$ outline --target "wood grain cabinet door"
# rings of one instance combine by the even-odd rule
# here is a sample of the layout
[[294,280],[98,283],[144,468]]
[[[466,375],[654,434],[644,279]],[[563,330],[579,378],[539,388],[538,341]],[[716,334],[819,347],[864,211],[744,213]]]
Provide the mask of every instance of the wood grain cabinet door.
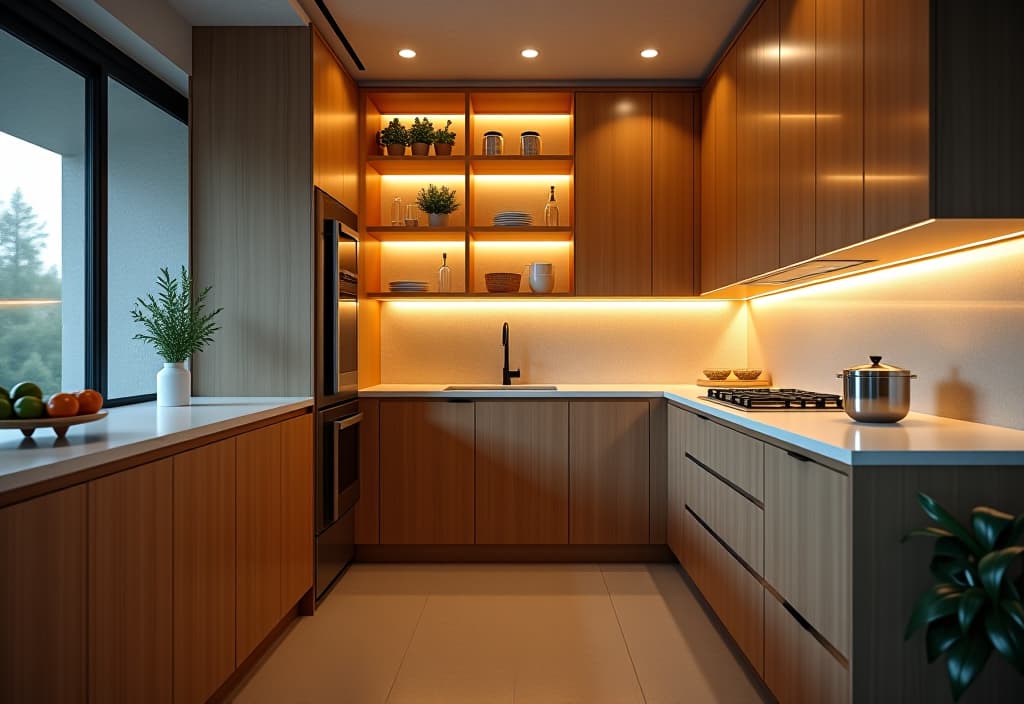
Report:
[[651,207],[652,243],[651,248],[652,296],[691,296],[696,294],[694,252],[696,201],[696,152],[698,141],[696,120],[698,97],[695,93],[661,92],[652,94],[652,194]]
[[707,81],[702,96],[702,139],[701,162],[702,175],[701,196],[701,268],[700,291],[705,292],[736,282],[737,190],[737,160],[736,156],[737,136],[736,88],[737,56],[735,50],[727,53],[716,70]]
[[574,260],[576,293],[583,296],[650,295],[652,291],[651,256],[652,252],[651,217],[652,177],[651,128],[652,98],[650,93],[577,93],[575,103],[575,205]]
[[176,455],[173,459],[173,644],[174,702],[182,704],[205,702],[235,669],[235,545],[235,439],[231,438]]
[[473,403],[425,400],[391,401],[380,402],[381,524],[381,544],[472,544],[474,540],[474,410]]
[[0,697],[3,701],[62,704],[86,701],[86,487],[78,486],[8,507],[0,510],[0,667]]
[[569,480],[568,457],[568,401],[478,401],[474,404],[476,417],[476,542],[480,544],[568,544],[568,488]]
[[572,401],[569,411],[570,515],[570,544],[648,544],[650,537],[649,511],[650,491],[650,438],[649,403],[645,400],[631,401]]
[[764,599],[764,664],[763,679],[781,704],[847,704],[850,699],[850,683],[848,670],[799,623],[774,596],[766,592]]
[[283,614],[298,602],[313,585],[313,535],[314,531],[313,504],[314,499],[313,416],[308,414],[281,423],[281,500],[282,560],[281,603],[279,611]]
[[686,466],[685,447],[685,411],[669,404],[667,412],[667,443],[668,451],[667,474],[667,536],[669,548],[685,568],[688,560],[684,546],[686,525],[684,521],[685,508],[684,485]]
[[236,440],[236,639],[235,665],[240,665],[278,622],[282,614],[282,576],[281,485],[282,427],[277,424],[239,435]]
[[172,603],[172,459],[168,458],[108,476],[88,483],[88,536],[89,701],[94,702],[140,702],[159,703],[172,701],[172,648],[173,642]]

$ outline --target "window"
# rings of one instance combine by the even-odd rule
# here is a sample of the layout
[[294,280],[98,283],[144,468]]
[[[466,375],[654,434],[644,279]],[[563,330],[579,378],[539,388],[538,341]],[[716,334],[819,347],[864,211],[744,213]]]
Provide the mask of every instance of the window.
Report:
[[35,381],[46,394],[89,387],[98,389],[113,405],[152,398],[160,360],[151,348],[131,338],[138,331],[129,314],[135,298],[151,290],[161,266],[176,271],[188,263],[188,153],[187,100],[52,3],[0,5],[0,201],[0,385],[9,387],[20,381]]

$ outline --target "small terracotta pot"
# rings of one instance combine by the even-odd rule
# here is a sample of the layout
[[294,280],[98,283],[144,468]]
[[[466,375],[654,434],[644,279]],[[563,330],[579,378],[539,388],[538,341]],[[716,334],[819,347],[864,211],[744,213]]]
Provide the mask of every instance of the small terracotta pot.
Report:
[[430,213],[428,216],[428,223],[430,227],[446,227],[448,226],[450,214],[434,213]]
[[388,144],[386,147],[388,156],[404,156],[406,148],[404,144]]
[[411,144],[412,156],[426,156],[429,154],[430,144],[421,142],[415,142]]
[[438,156],[450,156],[452,152],[453,145],[444,143],[435,143],[434,146],[435,154]]

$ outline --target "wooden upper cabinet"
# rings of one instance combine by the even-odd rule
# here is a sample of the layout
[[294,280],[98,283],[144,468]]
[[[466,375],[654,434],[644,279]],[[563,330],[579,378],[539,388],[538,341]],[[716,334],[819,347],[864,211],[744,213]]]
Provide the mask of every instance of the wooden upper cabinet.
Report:
[[313,585],[314,484],[313,431],[313,414],[307,414],[281,423],[281,494],[282,566],[281,609],[282,613],[293,607]]
[[358,208],[358,88],[341,66],[336,57],[317,32],[313,31],[312,49],[313,99],[313,183],[333,196],[355,212]]
[[897,2],[866,0],[864,4],[864,211],[866,236],[875,236],[924,220],[930,216],[929,167],[930,163],[929,84],[930,52],[929,17],[931,3],[927,0],[901,0]]
[[701,291],[706,292],[734,282],[736,278],[737,216],[737,128],[736,93],[737,53],[733,50],[727,53],[705,86],[703,100],[702,168],[701,207],[702,217],[701,240]]
[[476,469],[476,544],[568,544],[568,493],[569,479],[568,456],[568,403],[564,401],[475,401],[476,426],[475,441]]
[[695,93],[661,92],[652,94],[652,200],[650,205],[652,222],[652,295],[657,296],[691,296],[696,294],[694,252],[696,199],[697,97]]
[[652,290],[651,254],[652,142],[651,124],[652,104],[651,93],[577,93],[575,103],[575,211],[574,258],[576,295],[584,296],[650,295]]
[[779,265],[785,265],[815,256],[815,179],[816,173],[815,148],[815,44],[816,0],[779,0],[779,177]]
[[88,483],[88,544],[89,700],[93,702],[172,702],[172,612],[172,460],[168,458],[108,476]]
[[645,544],[649,542],[650,460],[650,417],[649,402],[644,401],[574,401],[570,403],[569,428],[569,510],[570,542],[576,544]]
[[82,485],[0,509],[0,641],[0,691],[5,702],[34,702],[60,704],[86,701],[86,640],[87,568],[86,541],[87,529],[86,488]]
[[380,402],[381,544],[472,544],[474,540],[474,405],[470,402],[426,401],[419,400],[397,401],[386,400]]
[[173,647],[174,701],[179,704],[205,702],[235,669],[236,543],[235,439],[231,438],[176,455],[173,459],[173,567]]
[[815,89],[816,105],[816,254],[822,254],[861,241],[864,235],[864,106],[863,21],[864,3],[860,0],[817,0],[816,9]]
[[780,148],[779,55],[779,0],[765,0],[737,41],[735,51],[737,56],[736,103],[737,164],[742,165],[737,170],[736,278],[742,280],[779,267]]

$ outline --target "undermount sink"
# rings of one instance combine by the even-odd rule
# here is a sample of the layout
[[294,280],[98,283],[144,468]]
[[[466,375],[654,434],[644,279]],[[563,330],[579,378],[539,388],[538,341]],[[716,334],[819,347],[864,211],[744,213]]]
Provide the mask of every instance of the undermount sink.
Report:
[[478,384],[476,385],[450,385],[443,388],[442,391],[556,391],[558,386],[550,385],[528,384],[514,385],[484,384]]

